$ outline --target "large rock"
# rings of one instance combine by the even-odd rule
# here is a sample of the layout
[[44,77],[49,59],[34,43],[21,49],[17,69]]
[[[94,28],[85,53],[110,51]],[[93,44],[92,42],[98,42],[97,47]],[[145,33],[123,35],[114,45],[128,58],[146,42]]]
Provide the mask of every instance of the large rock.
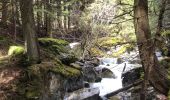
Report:
[[35,98],[42,100],[63,100],[64,96],[66,92],[70,92],[84,87],[83,78],[83,77],[80,70],[73,68],[69,66],[64,65],[60,62],[42,62],[44,63],[34,65],[29,67],[29,68],[25,74],[21,81],[18,85],[17,90],[18,88],[18,93],[23,95],[24,98],[31,99],[37,99]]
[[69,65],[69,64],[74,62],[78,60],[74,53],[72,52],[70,46],[69,48],[69,43],[67,41],[59,39],[49,38],[39,38],[38,41],[39,39],[39,43],[41,47],[49,53],[51,53],[51,55],[57,56],[62,62],[63,63],[67,65]]
[[97,72],[98,76],[100,76],[102,78],[116,78],[115,74],[109,69],[104,67],[105,68],[101,67],[96,67],[95,70]]
[[133,83],[137,80],[141,78],[142,78],[143,70],[143,68],[142,67],[138,67],[138,68],[133,69],[123,73],[122,74],[121,78],[122,76],[122,82],[123,86],[126,86]]
[[109,69],[107,68],[102,68],[102,70],[101,77],[104,78],[116,78],[115,74]]
[[82,68],[83,72],[84,80],[88,82],[100,82],[101,81],[101,77],[99,76],[94,68],[94,67],[87,66],[89,67],[84,67]]

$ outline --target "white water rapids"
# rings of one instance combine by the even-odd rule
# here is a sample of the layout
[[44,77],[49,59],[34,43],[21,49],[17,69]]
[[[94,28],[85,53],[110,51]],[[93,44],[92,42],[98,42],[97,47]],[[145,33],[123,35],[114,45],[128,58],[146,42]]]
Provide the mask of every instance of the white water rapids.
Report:
[[130,64],[127,62],[125,62],[121,64],[117,64],[117,58],[102,58],[101,61],[103,64],[98,66],[100,67],[104,67],[109,69],[114,73],[116,77],[115,79],[113,78],[104,78],[100,81],[102,82],[96,83],[91,84],[92,87],[98,87],[100,90],[100,96],[104,96],[104,95],[117,90],[121,88],[122,88],[122,82],[121,75],[125,65],[126,64],[125,72],[126,71],[130,70],[136,67],[140,67],[142,65],[138,64]]

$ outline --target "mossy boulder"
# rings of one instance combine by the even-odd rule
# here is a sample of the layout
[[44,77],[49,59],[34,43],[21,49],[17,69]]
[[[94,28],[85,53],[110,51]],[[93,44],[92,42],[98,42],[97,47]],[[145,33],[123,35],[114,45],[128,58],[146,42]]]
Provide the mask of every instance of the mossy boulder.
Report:
[[50,54],[55,56],[59,58],[62,62],[63,63],[67,65],[69,65],[69,64],[74,62],[79,59],[77,59],[77,58],[71,50],[71,49],[68,44],[70,43],[64,40],[51,38],[40,38],[38,39],[39,41],[40,46],[46,50],[48,54],[49,52]]
[[100,38],[97,43],[99,47],[108,48],[112,47],[113,45],[123,41],[121,38],[113,37],[102,37],[104,38]]
[[43,47],[51,52],[56,55],[58,55],[62,52],[69,52],[67,50],[69,49],[65,47],[69,44],[67,41],[59,39],[49,38],[39,38],[38,40],[41,47]]
[[68,45],[70,43],[66,41],[61,39],[47,38],[40,38],[38,39],[39,43],[40,43],[45,46],[58,45]]
[[24,76],[18,85],[18,92],[24,96],[25,98],[33,100],[44,98],[46,98],[46,100],[59,100],[64,97],[65,92],[70,91],[76,90],[83,87],[83,78],[80,70],[74,68],[69,66],[63,65],[61,62],[57,61],[53,61],[51,62],[43,62],[40,64],[33,65],[29,67],[28,68],[23,76]]
[[8,55],[11,56],[15,56],[24,54],[25,49],[23,48],[25,47],[19,46],[10,46],[10,47],[8,51]]

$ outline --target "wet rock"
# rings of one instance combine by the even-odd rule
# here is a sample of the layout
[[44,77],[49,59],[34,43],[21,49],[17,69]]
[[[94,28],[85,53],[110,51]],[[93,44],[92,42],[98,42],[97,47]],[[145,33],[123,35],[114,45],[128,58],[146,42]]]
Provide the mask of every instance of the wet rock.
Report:
[[82,89],[75,91],[71,93],[67,93],[64,99],[65,100],[100,100],[100,99],[99,95],[100,91],[98,88],[90,88],[92,89],[88,88],[83,88],[85,89]]
[[107,68],[102,68],[102,70],[101,77],[104,78],[116,78],[115,74],[109,69]]
[[97,72],[98,76],[100,76],[102,78],[116,78],[115,74],[109,69],[108,68],[96,67],[95,70]]
[[143,71],[142,67],[138,67],[138,68],[133,69],[123,73],[122,74],[121,78],[122,76],[122,82],[123,86],[126,86],[133,83],[137,80],[140,79]]
[[94,68],[95,67],[83,67],[83,72],[84,80],[88,82],[94,82],[100,78],[100,75],[99,77]]
[[84,82],[84,86],[85,88],[89,88],[90,86],[90,84],[88,82]]
[[121,58],[117,58],[117,64],[119,64],[123,63],[123,59]]

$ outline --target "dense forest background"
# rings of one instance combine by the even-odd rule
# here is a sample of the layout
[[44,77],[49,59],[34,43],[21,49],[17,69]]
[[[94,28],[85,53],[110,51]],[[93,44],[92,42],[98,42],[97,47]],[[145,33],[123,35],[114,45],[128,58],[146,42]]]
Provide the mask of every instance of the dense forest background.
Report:
[[[168,97],[169,85],[169,65],[165,65],[157,59],[155,52],[157,51],[161,52],[167,62],[169,63],[170,49],[170,0],[0,0],[0,64],[4,65],[4,61],[15,62],[21,61],[12,56],[16,52],[18,56],[18,51],[23,50],[24,58],[22,58],[22,65],[15,63],[18,66],[30,66],[38,64],[42,64],[46,61],[49,62],[58,55],[55,60],[59,58],[64,65],[70,66],[71,59],[60,59],[61,53],[64,54],[66,50],[74,54],[76,59],[83,60],[95,57],[119,57],[126,52],[130,52],[134,50],[138,50],[144,72],[143,83],[143,89],[141,93],[141,100],[145,100],[146,98],[147,85],[149,83],[158,91]],[[58,47],[74,42],[78,42],[79,46],[72,51],[69,48],[68,50]],[[53,47],[49,47],[55,40],[58,44],[53,45]],[[48,47],[52,52],[46,51]],[[53,51],[57,52],[53,56]],[[8,51],[9,47],[12,51]],[[60,73],[66,73],[65,71]],[[44,60],[45,58],[49,59]]]

